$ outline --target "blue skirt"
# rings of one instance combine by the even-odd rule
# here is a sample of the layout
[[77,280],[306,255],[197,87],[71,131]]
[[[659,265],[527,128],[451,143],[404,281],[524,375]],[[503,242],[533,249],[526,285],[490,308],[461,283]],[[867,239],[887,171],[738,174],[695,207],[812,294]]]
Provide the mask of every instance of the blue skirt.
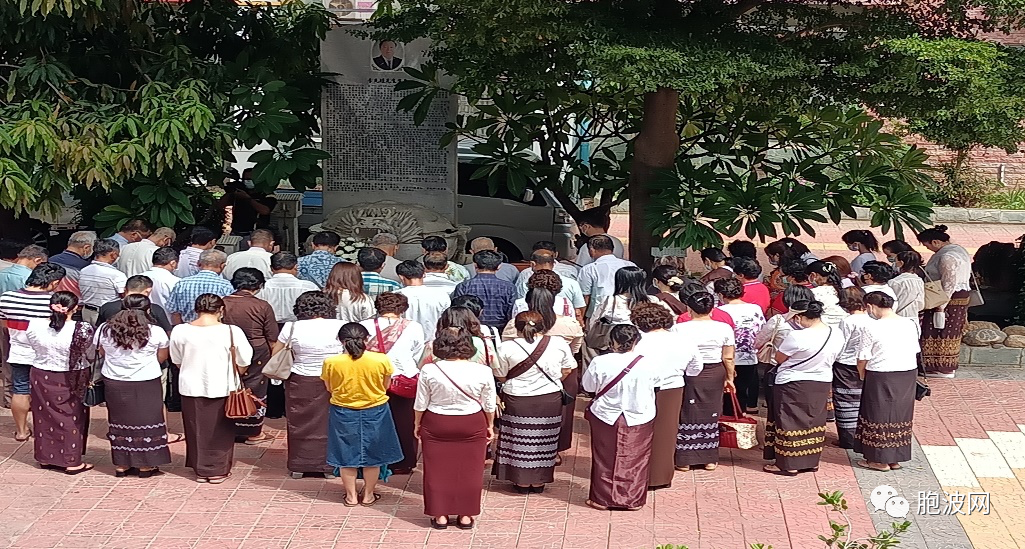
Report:
[[327,463],[332,466],[342,468],[383,467],[402,460],[403,456],[389,407],[386,403],[372,408],[358,410],[331,405],[329,417],[329,432],[327,454]]

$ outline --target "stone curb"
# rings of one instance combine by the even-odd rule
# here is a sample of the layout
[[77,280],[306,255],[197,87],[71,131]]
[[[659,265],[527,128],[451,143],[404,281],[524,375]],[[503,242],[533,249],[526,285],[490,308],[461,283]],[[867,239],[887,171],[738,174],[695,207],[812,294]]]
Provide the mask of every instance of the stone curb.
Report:
[[[1009,210],[973,208],[935,207],[932,219],[932,223],[957,223],[961,224],[968,223],[991,224],[1025,224],[1025,210]],[[871,219],[871,214],[869,208],[855,207],[857,216],[853,219],[867,221]],[[625,214],[629,212],[629,202],[627,201],[611,209],[613,213]],[[824,209],[818,212],[826,215]]]
[[1017,368],[1025,367],[1025,349],[998,346],[994,347],[974,347],[962,345],[960,351],[959,362],[960,366],[975,367],[986,367],[999,366]]

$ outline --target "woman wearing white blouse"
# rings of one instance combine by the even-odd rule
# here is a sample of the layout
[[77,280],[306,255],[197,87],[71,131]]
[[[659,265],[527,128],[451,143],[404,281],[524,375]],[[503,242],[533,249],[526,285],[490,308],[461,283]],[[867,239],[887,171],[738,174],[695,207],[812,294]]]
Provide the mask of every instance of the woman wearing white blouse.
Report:
[[[925,272],[929,280],[940,281],[944,292],[950,299],[945,305],[925,312],[922,323],[922,363],[927,376],[953,378],[958,366],[961,339],[967,319],[972,279],[972,258],[964,248],[951,242],[946,226],[940,225],[920,232],[917,236],[920,243],[934,253],[925,266]],[[900,308],[899,302],[895,307]]]
[[224,308],[223,298],[212,294],[202,294],[196,299],[195,306],[198,318],[190,323],[177,325],[172,331],[170,338],[170,356],[172,361],[180,366],[179,389],[182,399],[182,416],[186,440],[186,466],[194,469],[198,482],[223,483],[231,475],[235,434],[235,423],[225,415],[225,404],[229,393],[239,388],[239,375],[234,370],[232,356],[239,369],[244,370],[250,363],[254,352],[243,331],[236,326],[221,324]]
[[330,394],[321,378],[324,360],[345,353],[344,348],[338,337],[339,330],[346,322],[336,318],[336,305],[331,297],[320,291],[310,291],[300,295],[292,309],[298,321],[285,323],[278,336],[279,347],[290,346],[293,359],[291,374],[284,382],[287,447],[287,467],[293,478],[300,478],[305,474],[331,474],[334,468],[327,465],[330,406]]
[[459,327],[440,328],[433,343],[435,360],[421,369],[414,406],[415,416],[414,432],[422,445],[425,514],[431,517],[431,526],[436,529],[447,529],[451,515],[457,515],[456,527],[470,530],[474,524],[473,517],[480,514],[485,455],[488,443],[494,438],[493,424],[496,401],[494,375],[490,367],[469,360],[477,353],[470,331]]
[[790,333],[778,349],[776,359],[779,364],[773,386],[773,402],[766,425],[766,450],[773,447],[775,463],[762,467],[765,472],[789,476],[808,471],[816,472],[825,439],[827,408],[827,400],[831,389],[832,367],[844,344],[844,340],[839,330],[822,322],[823,305],[819,302],[796,302],[791,311],[796,313],[793,319],[801,328]]
[[[386,353],[394,369],[393,379],[398,376],[414,380],[419,374],[418,363],[424,353],[426,342],[425,331],[419,323],[402,318],[409,307],[408,297],[400,293],[388,292],[378,296],[375,301],[378,317],[360,322],[372,336],[367,347],[370,351]],[[389,405],[404,457],[401,461],[390,465],[389,469],[395,474],[410,474],[417,464],[418,444],[413,432],[414,426],[413,398],[399,395],[389,390]]]
[[589,319],[589,328],[603,318],[613,325],[630,323],[631,310],[638,304],[650,302],[665,307],[667,311],[671,311],[670,307],[656,297],[647,294],[647,276],[643,270],[634,266],[627,266],[619,269],[615,274],[615,287],[614,294],[604,297],[595,308],[594,313]]
[[866,313],[864,301],[865,293],[859,288],[847,288],[842,291],[840,304],[850,314],[840,322],[839,329],[845,339],[845,344],[833,365],[833,373],[832,390],[839,447],[846,449],[855,449],[855,437],[863,383],[857,367],[858,352],[862,343],[862,331],[875,321]]
[[528,311],[518,314],[513,321],[519,337],[511,341],[504,342],[499,346],[493,375],[504,383],[502,388],[503,413],[498,422],[499,445],[496,451],[492,472],[498,479],[511,481],[519,493],[542,492],[545,484],[554,481],[555,461],[563,416],[562,380],[571,374],[577,365],[569,346],[562,338],[545,335],[546,321],[540,313]]
[[670,331],[674,324],[674,315],[662,307],[652,303],[642,303],[635,307],[631,316],[633,322],[643,333],[641,340],[635,348],[636,352],[656,362],[662,373],[663,377],[655,397],[656,408],[649,480],[649,489],[670,488],[674,474],[674,459],[685,388],[685,376],[687,371],[701,369],[702,363],[697,347],[686,337]]
[[857,362],[858,370],[864,382],[856,434],[856,451],[864,455],[864,459],[857,462],[859,466],[880,471],[887,471],[900,468],[900,462],[911,460],[912,432],[916,387],[919,326],[914,320],[897,315],[893,310],[893,300],[885,294],[874,292],[864,297],[868,314],[877,319],[864,328]]
[[679,436],[680,443],[676,445],[675,464],[677,470],[688,471],[692,466],[703,465],[706,470],[713,470],[718,466],[719,430],[718,422],[723,410],[723,391],[735,391],[734,378],[735,374],[734,357],[736,341],[734,331],[728,324],[712,320],[711,315],[715,301],[712,295],[706,292],[697,292],[686,299],[692,320],[674,325],[671,331],[696,344],[700,353],[701,365],[687,368],[685,379],[685,391],[682,411],[680,415]]
[[889,281],[897,275],[895,269],[886,263],[878,261],[869,261],[863,267],[863,273],[861,277],[861,288],[867,294],[875,291],[879,291],[887,294],[895,300],[895,306],[899,306],[900,302],[892,287],[888,285]]
[[854,258],[851,262],[851,268],[854,273],[861,274],[865,262],[877,260],[875,254],[880,251],[878,241],[872,232],[867,230],[853,230],[845,233],[841,238],[851,251],[858,252],[859,255]]
[[599,510],[616,509],[638,510],[645,505],[650,471],[650,461],[656,413],[655,392],[664,376],[661,364],[636,352],[635,347],[641,338],[639,330],[634,326],[621,324],[613,327],[610,333],[612,353],[595,357],[583,373],[582,384],[585,390],[596,394],[585,415],[590,427],[592,459],[588,505]]
[[917,251],[911,250],[896,254],[896,267],[900,274],[889,280],[887,284],[892,288],[895,294],[895,301],[900,304],[895,310],[898,315],[919,321],[921,312],[924,308],[925,302],[925,287],[923,278],[922,257]]

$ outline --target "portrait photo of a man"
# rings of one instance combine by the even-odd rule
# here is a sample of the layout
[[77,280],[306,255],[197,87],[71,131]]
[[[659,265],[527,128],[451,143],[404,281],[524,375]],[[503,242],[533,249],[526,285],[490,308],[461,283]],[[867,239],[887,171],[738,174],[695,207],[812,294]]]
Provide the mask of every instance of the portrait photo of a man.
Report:
[[394,71],[399,69],[402,65],[403,59],[398,56],[401,52],[400,50],[401,46],[393,40],[381,40],[377,45],[379,55],[372,57],[373,69],[383,71]]

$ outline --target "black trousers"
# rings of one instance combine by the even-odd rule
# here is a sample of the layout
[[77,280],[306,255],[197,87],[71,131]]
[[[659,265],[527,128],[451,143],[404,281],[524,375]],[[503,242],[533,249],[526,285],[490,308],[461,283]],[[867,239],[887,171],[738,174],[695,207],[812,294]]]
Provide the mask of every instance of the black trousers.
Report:
[[736,370],[735,383],[737,390],[737,397],[742,407],[750,409],[754,409],[758,407],[759,403],[759,390],[760,382],[758,372],[758,365],[735,365]]
[[167,378],[168,386],[165,395],[165,406],[168,412],[181,412],[181,396],[179,392],[178,382],[179,372],[179,366],[169,363],[169,372]]

